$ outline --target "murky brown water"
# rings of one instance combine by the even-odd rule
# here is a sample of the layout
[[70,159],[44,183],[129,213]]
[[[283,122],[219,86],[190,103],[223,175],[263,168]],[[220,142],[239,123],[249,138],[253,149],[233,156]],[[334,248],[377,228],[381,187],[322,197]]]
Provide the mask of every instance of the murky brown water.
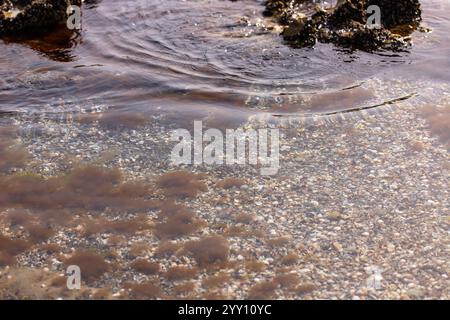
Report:
[[[236,2],[218,0],[202,1],[103,0],[87,2],[84,7],[82,34],[69,40],[63,29],[40,40],[0,40],[0,110],[19,112],[58,112],[98,109],[147,112],[197,116],[215,115],[223,118],[240,119],[256,113],[283,114],[332,114],[336,112],[376,106],[419,94],[423,98],[432,99],[450,79],[449,10],[449,0],[422,0],[424,23],[434,30],[428,34],[417,32],[413,35],[415,44],[409,52],[392,54],[388,52],[373,54],[361,52],[348,53],[329,44],[319,44],[313,49],[294,49],[285,45],[277,32],[268,30],[272,21],[262,16],[263,2],[251,0]],[[423,81],[433,84],[431,90],[423,90]]]

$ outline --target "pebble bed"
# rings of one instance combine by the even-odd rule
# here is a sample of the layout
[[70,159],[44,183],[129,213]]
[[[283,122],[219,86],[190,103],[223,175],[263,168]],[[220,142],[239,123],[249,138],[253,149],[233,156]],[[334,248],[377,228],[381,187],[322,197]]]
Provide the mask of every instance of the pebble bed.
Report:
[[[281,127],[280,169],[276,176],[261,176],[256,166],[184,166],[184,170],[206,173],[205,183],[209,188],[192,199],[179,200],[206,222],[206,227],[194,234],[176,239],[175,244],[200,239],[210,235],[221,234],[229,244],[229,264],[218,269],[202,269],[189,280],[190,289],[176,297],[185,298],[202,298],[214,296],[232,299],[246,299],[261,291],[269,298],[284,299],[449,299],[450,239],[449,155],[446,146],[431,134],[428,124],[418,111],[404,105],[378,113],[367,113],[330,122],[312,121],[308,124]],[[81,162],[121,168],[127,180],[152,180],[164,173],[181,169],[170,167],[169,156],[174,144],[170,139],[170,131],[175,128],[157,119],[137,128],[110,129],[97,124],[47,119],[29,119],[24,116],[14,119],[20,130],[20,142],[33,156],[25,169],[45,176],[55,176]],[[99,252],[114,252],[114,267],[91,285],[85,298],[93,298],[100,288],[109,288],[105,298],[127,298],[125,283],[157,282],[167,297],[173,297],[174,287],[187,282],[170,280],[160,274],[174,266],[196,267],[196,261],[188,255],[180,254],[161,259],[155,253],[160,242],[151,230],[143,230],[112,244],[110,233],[83,238],[79,229],[61,229],[46,242],[60,246],[62,256],[69,256],[77,248],[94,248]],[[50,275],[64,275],[63,264],[57,255],[32,249],[18,257],[18,267],[0,267],[0,280],[20,278],[20,270],[42,270]],[[146,244],[139,257],[162,265],[159,275],[146,275],[129,268],[130,263],[137,257],[129,252],[139,244]],[[217,187],[215,183],[226,178],[237,178],[243,181],[239,186],[227,189]],[[226,274],[228,281],[213,288],[205,286],[205,278]],[[122,212],[112,217],[105,213],[112,220],[134,217],[136,213]],[[157,211],[147,211],[146,215],[150,223],[156,219]],[[35,282],[42,287],[48,286],[45,275]],[[299,282],[293,290],[287,282]],[[47,298],[68,298],[72,296],[51,296]],[[252,263],[259,268],[248,267]]]

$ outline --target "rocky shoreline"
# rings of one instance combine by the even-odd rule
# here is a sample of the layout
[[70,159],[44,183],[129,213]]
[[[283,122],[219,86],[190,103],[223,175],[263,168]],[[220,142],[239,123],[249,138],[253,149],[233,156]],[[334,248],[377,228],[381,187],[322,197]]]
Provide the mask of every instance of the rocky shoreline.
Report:
[[[421,9],[419,0],[403,0],[399,1],[379,0],[339,0],[335,6],[328,8],[321,7],[314,0],[266,0],[265,5],[264,15],[275,19],[283,27],[282,36],[290,45],[297,47],[313,46],[316,42],[331,43],[345,47],[367,51],[382,50],[389,50],[396,51],[403,50],[410,45],[410,34],[419,27],[421,20]],[[18,36],[28,33],[33,33],[47,31],[58,25],[65,24],[69,16],[66,8],[72,5],[81,5],[82,0],[0,0],[0,36]],[[368,20],[370,16],[367,9],[376,5],[380,10],[380,25],[375,28],[370,25]]]
[[[286,41],[295,46],[313,46],[316,42],[331,43],[341,46],[368,51],[383,49],[395,51],[403,49],[409,45],[410,41],[409,35],[418,28],[421,20],[421,8],[418,0],[403,0],[399,1],[381,0],[340,0],[335,7],[323,8],[315,4],[315,1],[303,0],[269,0],[265,2],[266,8],[264,15],[275,18],[284,28],[282,35]],[[367,11],[370,6],[377,6],[381,12],[380,20],[381,25],[372,28],[367,22],[370,15]]]
[[0,36],[9,36],[7,35],[19,36],[25,33],[39,33],[47,31],[58,25],[66,24],[67,20],[69,16],[67,12],[70,5],[81,5],[82,0],[0,0]]

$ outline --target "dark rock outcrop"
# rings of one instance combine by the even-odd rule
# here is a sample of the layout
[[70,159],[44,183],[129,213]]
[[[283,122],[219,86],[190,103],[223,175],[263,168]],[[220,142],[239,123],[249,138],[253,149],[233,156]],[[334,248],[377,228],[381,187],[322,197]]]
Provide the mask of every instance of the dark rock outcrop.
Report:
[[[355,49],[360,49],[366,51],[372,51],[382,49],[396,51],[405,49],[409,44],[410,40],[409,35],[418,28],[421,20],[421,12],[419,0],[339,0],[335,7],[324,9],[320,7],[313,0],[267,0],[264,15],[275,17],[280,24],[284,26],[283,38],[294,46],[313,46],[316,42],[331,43]],[[369,26],[367,9],[373,5],[379,6],[381,13],[381,26],[374,28]]]
[[417,25],[421,22],[421,8],[419,0],[398,0],[394,1],[390,0],[367,0],[367,6],[376,5],[380,6],[381,12],[381,21],[382,25],[386,28],[391,28],[402,25],[406,25],[410,24]]
[[0,35],[18,35],[29,32],[36,33],[48,30],[57,25],[65,24],[68,18],[67,10],[70,5],[81,5],[81,0],[0,0]]

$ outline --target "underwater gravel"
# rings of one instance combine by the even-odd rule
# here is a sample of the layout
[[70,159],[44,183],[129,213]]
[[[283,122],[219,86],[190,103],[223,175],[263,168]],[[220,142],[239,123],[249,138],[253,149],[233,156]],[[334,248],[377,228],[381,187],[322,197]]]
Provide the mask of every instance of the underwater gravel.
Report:
[[[236,225],[249,231],[248,235],[229,235],[230,261],[256,260],[266,265],[262,272],[253,272],[243,267],[228,270],[235,278],[219,292],[232,299],[248,298],[248,289],[258,282],[270,281],[279,274],[296,274],[303,284],[315,289],[297,293],[277,289],[275,297],[281,299],[450,299],[450,245],[449,151],[431,134],[425,121],[418,112],[408,107],[397,106],[381,112],[348,117],[331,121],[318,121],[282,128],[280,170],[274,177],[259,176],[259,169],[251,166],[189,167],[185,169],[207,173],[208,191],[187,202],[187,206],[208,223],[201,236],[216,233],[215,226],[232,221],[239,214],[246,213],[255,217],[250,227],[242,223]],[[96,162],[121,168],[128,179],[149,179],[176,168],[169,167],[169,157],[173,144],[170,140],[170,131],[175,126],[163,125],[159,118],[140,128],[113,130],[96,125],[50,120],[28,119],[24,116],[15,118],[21,129],[21,141],[34,157],[28,169],[49,176],[58,174],[79,162]],[[61,231],[51,239],[63,247],[71,248],[88,245],[101,250],[108,246],[105,234],[83,239],[75,233]],[[115,246],[119,260],[127,261],[130,246],[134,243],[146,243],[150,246],[146,258],[152,260],[157,241],[154,235],[143,232],[127,238],[124,244]],[[132,271],[117,270],[102,279],[120,299],[121,283],[128,281],[144,281],[148,277]],[[225,190],[214,187],[215,182],[226,177],[237,177],[247,181],[242,187]],[[46,258],[27,254],[19,258],[21,266],[46,267]],[[162,270],[178,265],[193,266],[195,262],[187,257],[173,257],[162,263]],[[200,284],[207,274],[199,274],[195,281],[197,296],[207,292]],[[284,263],[281,258],[289,254],[298,255],[289,264]],[[284,239],[282,245],[270,245],[267,239]],[[58,261],[53,261],[52,270],[62,271]],[[161,282],[162,289],[171,287],[170,282]],[[183,237],[189,241],[199,237]]]

